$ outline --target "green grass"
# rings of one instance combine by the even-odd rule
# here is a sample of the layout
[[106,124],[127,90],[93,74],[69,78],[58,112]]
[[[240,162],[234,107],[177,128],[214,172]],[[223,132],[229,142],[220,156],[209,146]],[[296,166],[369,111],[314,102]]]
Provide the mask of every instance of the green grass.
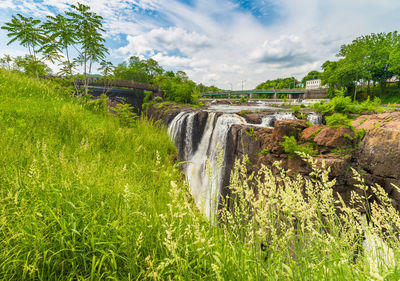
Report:
[[[198,212],[189,196],[180,171],[170,159],[175,150],[163,127],[156,127],[145,120],[139,119],[135,122],[122,122],[104,111],[101,101],[95,103],[73,98],[68,91],[48,81],[38,81],[22,74],[0,71],[0,280],[369,280],[382,275],[388,280],[397,280],[400,274],[397,266],[388,271],[381,266],[373,272],[361,254],[355,263],[353,250],[357,248],[354,219],[348,224],[338,220],[332,212],[321,220],[320,214],[331,209],[333,197],[329,197],[331,183],[323,181],[313,188],[310,181],[307,186],[308,201],[301,196],[304,181],[300,178],[293,180],[282,173],[276,178],[265,166],[260,172],[264,180],[256,180],[257,187],[266,197],[254,197],[244,165],[237,162],[232,179],[232,191],[240,200],[233,214],[228,208],[221,212],[219,224],[212,224]],[[326,206],[319,204],[318,198],[326,202]],[[275,188],[285,182],[285,189]],[[399,219],[391,213],[390,220]],[[264,252],[260,246],[262,242],[265,246]]]
[[134,128],[121,127],[115,116],[88,111],[84,103],[70,97],[69,93],[48,81],[37,81],[20,74],[11,73],[0,70],[0,241],[0,275],[4,280],[41,279],[70,279],[127,276],[138,277],[145,260],[137,257],[138,249],[136,243],[140,233],[144,233],[143,242],[146,246],[139,254],[148,256],[157,248],[158,226],[161,222],[157,215],[168,210],[167,203],[171,180],[180,181],[181,176],[171,163],[170,154],[176,150],[164,130],[151,126],[147,121],[139,121]]

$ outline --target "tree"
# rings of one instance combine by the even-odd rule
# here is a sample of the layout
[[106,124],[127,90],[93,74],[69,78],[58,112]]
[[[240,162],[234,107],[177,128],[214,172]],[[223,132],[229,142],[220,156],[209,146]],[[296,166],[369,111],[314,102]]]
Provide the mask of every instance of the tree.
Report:
[[0,57],[0,63],[2,68],[4,68],[8,70],[10,70],[13,68],[11,67],[12,57],[9,55],[5,54],[1,59]]
[[114,69],[114,67],[112,63],[108,61],[104,61],[104,60],[100,62],[100,68],[97,69],[100,71],[101,71],[102,75],[107,77],[111,75],[113,73]]
[[256,86],[256,89],[284,89],[295,88],[295,87],[299,82],[298,80],[293,77],[288,77],[290,78],[280,78],[273,80],[268,80]]
[[[160,66],[156,60],[150,58],[148,59],[141,59],[136,56],[131,56],[128,61],[120,64],[115,68],[114,73],[115,77],[119,79],[130,80],[138,82],[149,83],[153,83],[155,78],[160,76],[164,74],[164,69]],[[171,76],[171,73],[167,74]]]
[[24,72],[24,73],[38,77],[40,76],[44,76],[50,73],[51,73],[51,69],[43,62],[39,60],[35,59],[33,55],[27,55],[23,57],[19,56],[15,59],[15,63],[16,67]]
[[[40,63],[33,63],[37,61],[37,54],[38,50],[46,40],[44,33],[40,26],[41,21],[37,19],[33,19],[32,17],[25,17],[21,14],[17,14],[17,16],[13,15],[11,21],[6,23],[0,28],[7,31],[7,36],[12,39],[6,44],[9,45],[15,41],[19,41],[21,45],[27,48],[29,52],[30,56],[29,58],[34,61],[29,65],[32,67],[40,67]],[[33,68],[33,70],[36,74],[38,80],[39,77],[39,70],[35,71]]]
[[[69,22],[73,27],[76,37],[76,43],[80,44],[81,48],[78,58],[77,62],[83,64],[84,74],[84,83],[85,95],[88,91],[88,73],[91,73],[92,63],[100,61],[104,59],[108,51],[104,44],[105,40],[102,34],[105,31],[102,27],[102,17],[90,11],[90,7],[79,3],[76,5],[71,5],[73,12],[65,12],[69,17]],[[71,40],[75,40],[75,38],[70,38]]]
[[303,78],[301,81],[301,83],[305,85],[306,83],[306,81],[314,79],[320,79],[321,77],[321,72],[319,72],[314,70],[312,71],[311,71],[304,77]]
[[[63,74],[66,74],[72,77],[76,64],[71,61],[69,51],[69,47],[70,47],[77,43],[78,38],[76,31],[76,27],[71,19],[64,16],[64,15],[59,14],[55,16],[47,16],[48,20],[42,26],[46,33],[48,37],[48,39],[42,49],[43,49],[44,53],[52,53],[65,52],[66,56],[66,61],[60,61],[63,69]],[[61,56],[57,57],[60,60]]]

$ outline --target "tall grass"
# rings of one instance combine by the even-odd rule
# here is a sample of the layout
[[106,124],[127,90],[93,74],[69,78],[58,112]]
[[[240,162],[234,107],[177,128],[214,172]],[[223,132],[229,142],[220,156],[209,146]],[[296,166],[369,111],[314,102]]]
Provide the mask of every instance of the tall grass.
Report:
[[[316,172],[315,181],[306,181],[302,178],[290,179],[282,169],[281,176],[274,177],[270,169],[264,167],[255,178],[247,175],[245,160],[236,163],[231,183],[232,196],[228,207],[219,211],[219,224],[212,224],[198,212],[187,191],[179,169],[170,159],[175,150],[164,128],[154,126],[145,120],[137,120],[134,124],[122,122],[90,103],[73,98],[68,91],[48,81],[38,81],[19,74],[0,70],[0,279],[5,280],[256,280],[370,280],[382,278],[396,281],[399,277],[397,240],[392,244],[394,260],[373,266],[359,246],[362,234],[370,225],[359,223],[359,212],[342,207],[342,218],[333,211],[333,193],[325,171]],[[384,208],[373,206],[374,213],[380,214],[374,224],[390,226],[399,216],[386,204]],[[386,232],[395,236],[395,232],[386,226]],[[307,190],[308,198],[302,196]]]

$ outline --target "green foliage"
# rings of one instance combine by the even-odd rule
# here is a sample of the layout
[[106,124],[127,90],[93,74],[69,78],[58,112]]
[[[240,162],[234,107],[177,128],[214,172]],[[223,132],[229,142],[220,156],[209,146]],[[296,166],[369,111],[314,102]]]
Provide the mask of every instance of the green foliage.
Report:
[[245,130],[245,134],[249,136],[252,139],[256,139],[257,137],[257,135],[255,133],[254,127],[249,127]]
[[284,141],[280,144],[283,146],[285,153],[289,154],[294,155],[298,153],[304,153],[311,156],[315,156],[317,153],[313,148],[311,144],[301,145],[297,144],[297,142],[294,136],[284,136]]
[[39,77],[51,74],[51,69],[43,62],[39,60],[36,60],[33,56],[29,55],[27,55],[23,57],[19,57],[15,58],[14,62],[16,67],[21,70],[25,73],[31,76],[37,76]]
[[239,102],[243,103],[248,102],[248,96],[243,96],[243,94],[240,98]]
[[87,97],[86,108],[87,108],[95,112],[103,113],[107,113],[108,111],[108,107],[107,103],[108,97],[106,94],[102,94],[99,98],[93,99],[89,94]]
[[154,98],[154,102],[156,103],[160,103],[163,102],[163,98],[159,96],[158,96]]
[[350,97],[345,97],[342,95],[338,95],[333,98],[327,103],[322,101],[319,103],[315,103],[313,107],[314,107],[316,111],[322,113],[326,115],[337,113],[347,114],[351,113],[355,113],[359,114],[363,111],[379,111],[381,110],[379,106],[381,104],[381,100],[378,98],[376,96],[372,102],[369,98],[361,103],[357,102],[353,102]]
[[270,153],[268,149],[266,148],[263,149],[259,152],[254,155],[266,155]]
[[118,104],[115,109],[116,112],[119,118],[120,124],[123,126],[127,127],[131,127],[135,126],[137,118],[138,118],[137,114],[133,112],[134,108],[130,105],[128,103],[124,103],[122,104]]
[[[334,181],[329,180],[328,169],[307,158],[303,158],[313,169],[312,180],[306,180],[299,175],[295,179],[276,163],[273,168],[263,166],[255,175],[246,170],[247,158],[236,162],[230,178],[229,194],[219,210],[216,223],[212,223],[200,214],[189,195],[180,170],[171,160],[171,153],[177,153],[163,126],[154,127],[149,121],[139,119],[133,128],[123,127],[114,115],[97,113],[86,108],[86,101],[72,97],[69,92],[50,80],[40,83],[26,75],[0,70],[0,163],[0,255],[0,280],[257,280],[353,280],[398,279],[399,242],[393,224],[400,219],[385,192],[377,187],[366,187],[357,173],[355,177],[361,189],[374,194],[382,204],[372,210],[373,225],[359,220],[364,210],[354,210],[340,203],[340,218],[335,211],[338,200],[333,191]],[[359,248],[365,233],[359,230],[364,229],[366,236],[372,232],[382,239],[385,232],[391,237],[384,241],[394,249],[393,263],[385,261],[381,250],[372,258]],[[356,202],[367,202],[368,198],[358,196],[364,192],[354,192]]]
[[308,80],[316,79],[320,79],[321,77],[321,72],[317,71],[313,70],[315,71],[310,71],[306,76],[302,78],[301,83],[305,85]]
[[247,114],[250,114],[252,112],[249,110],[241,110],[239,113],[239,115],[243,116]]
[[273,80],[268,80],[256,86],[256,89],[284,89],[295,88],[299,81],[293,77],[288,77],[290,78],[280,78]]
[[334,113],[334,114],[325,118],[326,120],[326,124],[329,126],[340,126],[351,127],[351,120],[346,116],[340,113]]
[[300,112],[300,106],[298,105],[293,105],[291,108],[291,112],[295,114],[299,114]]
[[152,101],[153,96],[153,92],[151,91],[145,91],[144,94],[145,96],[143,100],[143,103],[147,103]]
[[115,67],[114,72],[114,76],[118,79],[127,80],[131,80],[136,82],[149,83],[153,83],[155,78],[156,77],[161,75],[164,73],[164,69],[160,66],[159,66],[158,62],[153,59],[141,59],[136,56],[131,56],[128,61],[129,62],[124,62]]
[[338,56],[342,58],[337,61],[327,61],[322,65],[323,71],[321,76],[323,84],[328,85],[331,89],[344,87],[349,95],[353,95],[356,100],[356,86],[358,82],[362,81],[368,84],[368,88],[371,81],[374,83],[379,83],[383,92],[386,90],[386,80],[395,75],[400,75],[399,58],[400,43],[399,36],[396,30],[395,32],[371,34],[369,35],[358,37],[349,44],[341,46]]
[[164,92],[164,96],[166,100],[173,101],[180,103],[190,103],[194,104],[198,102],[198,97],[199,93],[195,83],[187,78],[186,74],[182,71],[179,73],[177,72],[176,76],[172,77],[168,75],[157,76],[154,80],[154,83],[161,88]]

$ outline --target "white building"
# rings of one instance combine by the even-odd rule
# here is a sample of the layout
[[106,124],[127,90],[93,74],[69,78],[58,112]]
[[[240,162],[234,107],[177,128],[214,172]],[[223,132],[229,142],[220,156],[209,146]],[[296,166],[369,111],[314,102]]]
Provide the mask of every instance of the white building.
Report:
[[322,87],[321,86],[321,79],[314,79],[306,81],[306,89],[315,89],[324,88]]

